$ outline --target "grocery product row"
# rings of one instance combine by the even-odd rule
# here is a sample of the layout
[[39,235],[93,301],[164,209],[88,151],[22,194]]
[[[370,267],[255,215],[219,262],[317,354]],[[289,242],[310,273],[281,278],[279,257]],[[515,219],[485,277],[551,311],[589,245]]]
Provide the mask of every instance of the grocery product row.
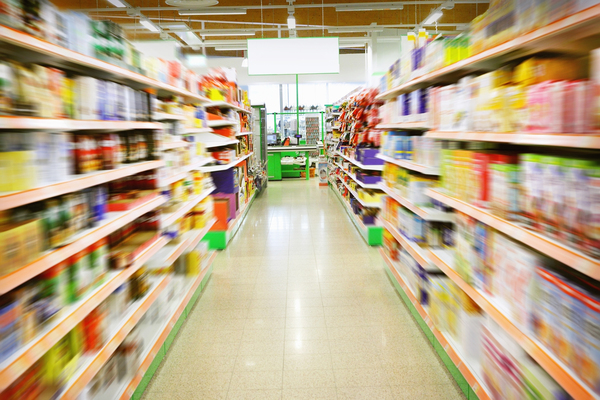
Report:
[[[565,46],[575,43],[577,39],[597,34],[597,23],[600,17],[600,7],[595,0],[584,1],[574,0],[565,2],[560,5],[542,3],[522,2],[506,0],[492,2],[486,12],[472,21],[469,28],[457,37],[447,38],[442,35],[429,36],[428,32],[422,29],[417,33],[408,33],[409,51],[404,52],[401,58],[393,64],[380,82],[379,89],[381,93],[378,97],[388,99],[425,83],[435,83],[445,80],[445,76],[475,69],[485,69],[486,61],[500,63],[507,59],[513,51],[532,48],[541,51],[559,49],[564,52]],[[593,41],[581,47],[590,50]],[[560,35],[566,31],[570,31],[570,35]]]

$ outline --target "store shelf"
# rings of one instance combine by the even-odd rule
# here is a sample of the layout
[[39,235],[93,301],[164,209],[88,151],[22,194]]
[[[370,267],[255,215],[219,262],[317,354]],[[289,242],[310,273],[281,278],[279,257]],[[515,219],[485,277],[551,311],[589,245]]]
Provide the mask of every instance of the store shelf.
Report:
[[383,242],[383,233],[381,227],[374,225],[365,225],[358,217],[353,211],[348,203],[344,198],[337,188],[333,182],[331,188],[343,206],[350,219],[357,229],[367,244],[372,246],[381,245]]
[[211,166],[205,167],[201,167],[199,170],[203,172],[210,172],[221,171],[229,169],[234,167],[251,156],[253,152],[250,153],[245,155],[230,163],[222,165]]
[[490,400],[491,398],[486,389],[485,382],[480,376],[478,367],[471,360],[467,360],[461,353],[459,346],[446,334],[438,330],[434,325],[429,315],[417,299],[407,283],[394,266],[394,262],[388,256],[382,248],[378,249],[387,266],[389,271],[417,312],[423,321],[433,334],[441,346],[443,350],[463,376],[471,388],[480,400]]
[[379,185],[379,189],[383,190],[384,192],[403,206],[423,219],[427,221],[448,222],[454,222],[454,214],[437,210],[431,207],[419,207],[414,205],[414,204],[404,197],[396,190],[387,186],[383,181]]
[[341,168],[344,173],[348,176],[360,186],[365,189],[380,190],[379,184],[368,184],[364,183],[357,178],[356,175],[349,172],[343,169],[340,165],[336,163],[337,166]]
[[410,130],[426,130],[430,129],[427,122],[423,121],[416,122],[410,122],[388,123],[384,123],[376,125],[376,129],[387,130],[404,130],[402,129]]
[[175,140],[177,141],[166,142],[162,144],[161,149],[163,151],[170,150],[178,148],[184,148],[189,146],[193,143],[181,140]]
[[127,164],[115,169],[94,172],[86,174],[72,176],[69,180],[39,187],[22,191],[5,193],[0,194],[0,211],[28,204],[80,190],[105,183],[145,171],[159,168],[165,165],[164,161],[158,160],[156,161],[149,161],[132,164]]
[[425,175],[439,176],[440,172],[439,168],[432,167],[411,162],[412,161],[396,159],[382,154],[377,154],[377,158],[384,160],[386,162],[394,164],[406,169],[421,173]]
[[358,193],[351,188],[347,183],[342,180],[343,184],[354,197],[363,207],[370,208],[381,208],[381,204],[379,203],[370,203],[366,202],[359,197]]
[[208,127],[212,128],[229,126],[238,125],[238,121],[224,119],[222,120],[208,120],[207,125],[208,123]]
[[49,251],[42,255],[34,261],[6,275],[0,277],[0,294],[4,294],[33,278],[57,264],[67,259],[77,253],[87,248],[108,235],[145,214],[157,208],[165,202],[165,197],[158,196],[131,210],[123,212],[108,213],[107,218],[99,226],[85,230],[79,234],[68,244],[62,247]]
[[597,43],[593,40],[588,43],[582,39],[587,36],[600,33],[600,5],[596,5],[587,9],[547,25],[541,28],[519,36],[502,44],[440,69],[423,75],[379,94],[376,99],[389,99],[418,88],[440,82],[448,83],[448,79],[467,74],[479,70],[489,70],[491,65],[499,64],[503,61],[508,61],[544,51],[587,51],[597,47]]
[[21,57],[26,57],[29,62],[39,63],[72,70],[102,79],[107,79],[126,84],[138,89],[150,88],[184,97],[186,99],[203,102],[209,102],[208,98],[191,92],[150,78],[138,73],[65,48],[35,37],[26,33],[4,26],[0,26],[0,41],[3,45],[3,50],[10,54],[17,54]]
[[175,114],[160,112],[156,112],[155,114],[154,112],[152,119],[156,121],[177,121],[175,120],[183,121],[187,119],[186,116],[179,114]]
[[252,132],[238,132],[240,133],[236,133],[235,136],[239,137],[240,136],[252,135],[254,133]]
[[526,334],[508,319],[490,299],[487,295],[473,288],[456,273],[453,267],[452,257],[450,252],[437,251],[431,251],[430,256],[433,262],[498,324],[547,372],[575,399],[598,399],[593,390],[584,383],[567,367],[554,356],[540,343]]
[[204,148],[211,148],[231,145],[239,143],[239,140],[212,133],[203,133],[198,136],[198,141],[204,144]]
[[192,197],[186,202],[176,211],[172,213],[163,215],[161,221],[161,227],[167,227],[173,224],[178,220],[184,216],[189,212],[201,201],[210,195],[216,188],[213,184],[210,187],[205,189],[198,195]]
[[121,386],[117,392],[115,398],[122,400],[127,400],[131,399],[136,389],[141,382],[152,363],[188,304],[209,272],[212,264],[218,253],[213,251],[206,265],[202,271],[197,277],[193,278],[192,283],[179,303],[175,307],[173,312],[161,327],[157,330],[157,334],[154,339],[150,342],[146,350],[141,356],[142,362],[132,379],[124,385]]
[[345,155],[338,151],[334,153],[342,157],[353,164],[364,170],[383,171],[383,165],[365,165],[361,163],[356,160]]
[[188,128],[184,128],[182,135],[197,134],[211,133],[214,131],[209,127],[201,128],[192,127]]
[[74,375],[67,383],[63,392],[56,399],[77,399],[94,377],[106,363],[111,356],[152,305],[157,298],[169,283],[171,279],[171,275],[166,275],[157,279],[146,295],[141,299],[130,305],[127,311],[106,343],[99,351],[90,355],[86,354],[83,356]]
[[94,120],[78,120],[62,118],[46,118],[13,116],[0,116],[0,129],[12,130],[61,131],[59,132],[84,130],[89,131],[114,131],[141,130],[162,129],[161,123],[132,121],[116,121]]
[[215,107],[223,109],[233,109],[236,111],[246,113],[250,115],[251,111],[245,109],[230,103],[223,101],[210,101],[204,105],[207,108]]
[[29,342],[23,346],[14,354],[0,364],[0,393],[26,371],[63,337],[78,324],[93,310],[99,305],[117,288],[126,282],[132,274],[140,268],[161,248],[168,242],[164,237],[160,237],[138,256],[130,267],[123,270],[110,272],[104,283],[92,291],[83,299],[63,309],[44,326],[42,332]]
[[226,238],[227,244],[233,238],[239,229],[240,226],[250,209],[250,207],[254,200],[256,196],[256,192],[254,192],[248,200],[240,211],[238,216],[233,220],[229,221],[228,225],[228,229],[226,233]]
[[561,242],[552,239],[494,215],[489,211],[475,206],[447,195],[439,190],[427,189],[426,194],[431,197],[451,207],[472,217],[520,242],[524,243],[539,252],[557,260],[574,269],[597,280],[600,280],[600,260],[592,258],[577,250]]
[[185,233],[178,243],[170,242],[159,251],[148,264],[149,267],[159,267],[172,265],[182,254],[189,250],[194,249],[210,229],[216,222],[216,219],[212,219],[207,223],[205,227],[199,230],[195,229]]
[[600,149],[600,132],[586,133],[579,134],[559,133],[542,134],[517,132],[509,133],[473,132],[459,132],[429,131],[424,136],[429,138],[462,141],[473,141],[488,142],[507,143],[521,145],[530,145],[595,149]]
[[436,266],[432,264],[429,258],[427,250],[422,248],[416,243],[408,239],[403,235],[388,221],[383,219],[378,219],[382,225],[401,245],[420,265],[424,269],[429,272],[439,272],[439,270]]

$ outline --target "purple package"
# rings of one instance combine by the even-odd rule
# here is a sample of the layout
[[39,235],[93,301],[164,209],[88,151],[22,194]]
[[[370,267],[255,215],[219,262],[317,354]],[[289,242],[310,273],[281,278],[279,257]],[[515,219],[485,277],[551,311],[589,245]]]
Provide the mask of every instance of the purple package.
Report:
[[428,111],[428,103],[429,91],[430,87],[426,89],[421,89],[420,91],[420,95],[418,109],[418,113],[420,114],[427,113]]
[[107,90],[106,85],[107,82],[102,80],[98,80],[97,85],[98,117],[101,120],[108,120],[107,114],[108,112]]

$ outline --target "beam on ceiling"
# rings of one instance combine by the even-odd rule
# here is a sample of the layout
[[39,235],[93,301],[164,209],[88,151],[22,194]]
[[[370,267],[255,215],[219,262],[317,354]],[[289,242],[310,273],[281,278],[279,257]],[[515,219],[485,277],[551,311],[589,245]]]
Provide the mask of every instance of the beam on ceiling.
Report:
[[[356,3],[350,3],[294,4],[294,8],[314,8],[331,7],[336,8],[365,6],[365,8],[371,7],[379,11],[386,6],[386,2],[358,2]],[[216,11],[220,10],[224,11],[241,9],[252,10],[288,9],[288,5],[277,5],[270,4],[266,5],[227,6],[200,8],[201,9],[209,9],[212,11]],[[180,7],[161,6],[157,7],[141,7],[135,8],[141,11],[167,11],[190,10],[190,7]],[[404,5],[427,5],[438,6],[445,1],[425,0],[411,0],[409,1],[393,2],[396,3],[401,3]],[[74,9],[74,11],[85,12],[104,12],[127,11],[127,8],[116,8],[106,7],[104,8],[78,9]],[[453,4],[489,4],[490,0],[455,0]]]

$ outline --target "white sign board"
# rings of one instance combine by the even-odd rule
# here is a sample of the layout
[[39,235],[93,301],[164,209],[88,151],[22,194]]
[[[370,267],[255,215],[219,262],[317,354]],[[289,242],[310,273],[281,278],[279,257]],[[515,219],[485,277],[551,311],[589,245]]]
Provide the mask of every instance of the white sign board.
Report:
[[323,38],[285,38],[263,39],[248,39],[248,75],[274,75],[297,74],[318,74],[339,73],[340,69],[339,60],[339,48],[338,37],[325,37]]

